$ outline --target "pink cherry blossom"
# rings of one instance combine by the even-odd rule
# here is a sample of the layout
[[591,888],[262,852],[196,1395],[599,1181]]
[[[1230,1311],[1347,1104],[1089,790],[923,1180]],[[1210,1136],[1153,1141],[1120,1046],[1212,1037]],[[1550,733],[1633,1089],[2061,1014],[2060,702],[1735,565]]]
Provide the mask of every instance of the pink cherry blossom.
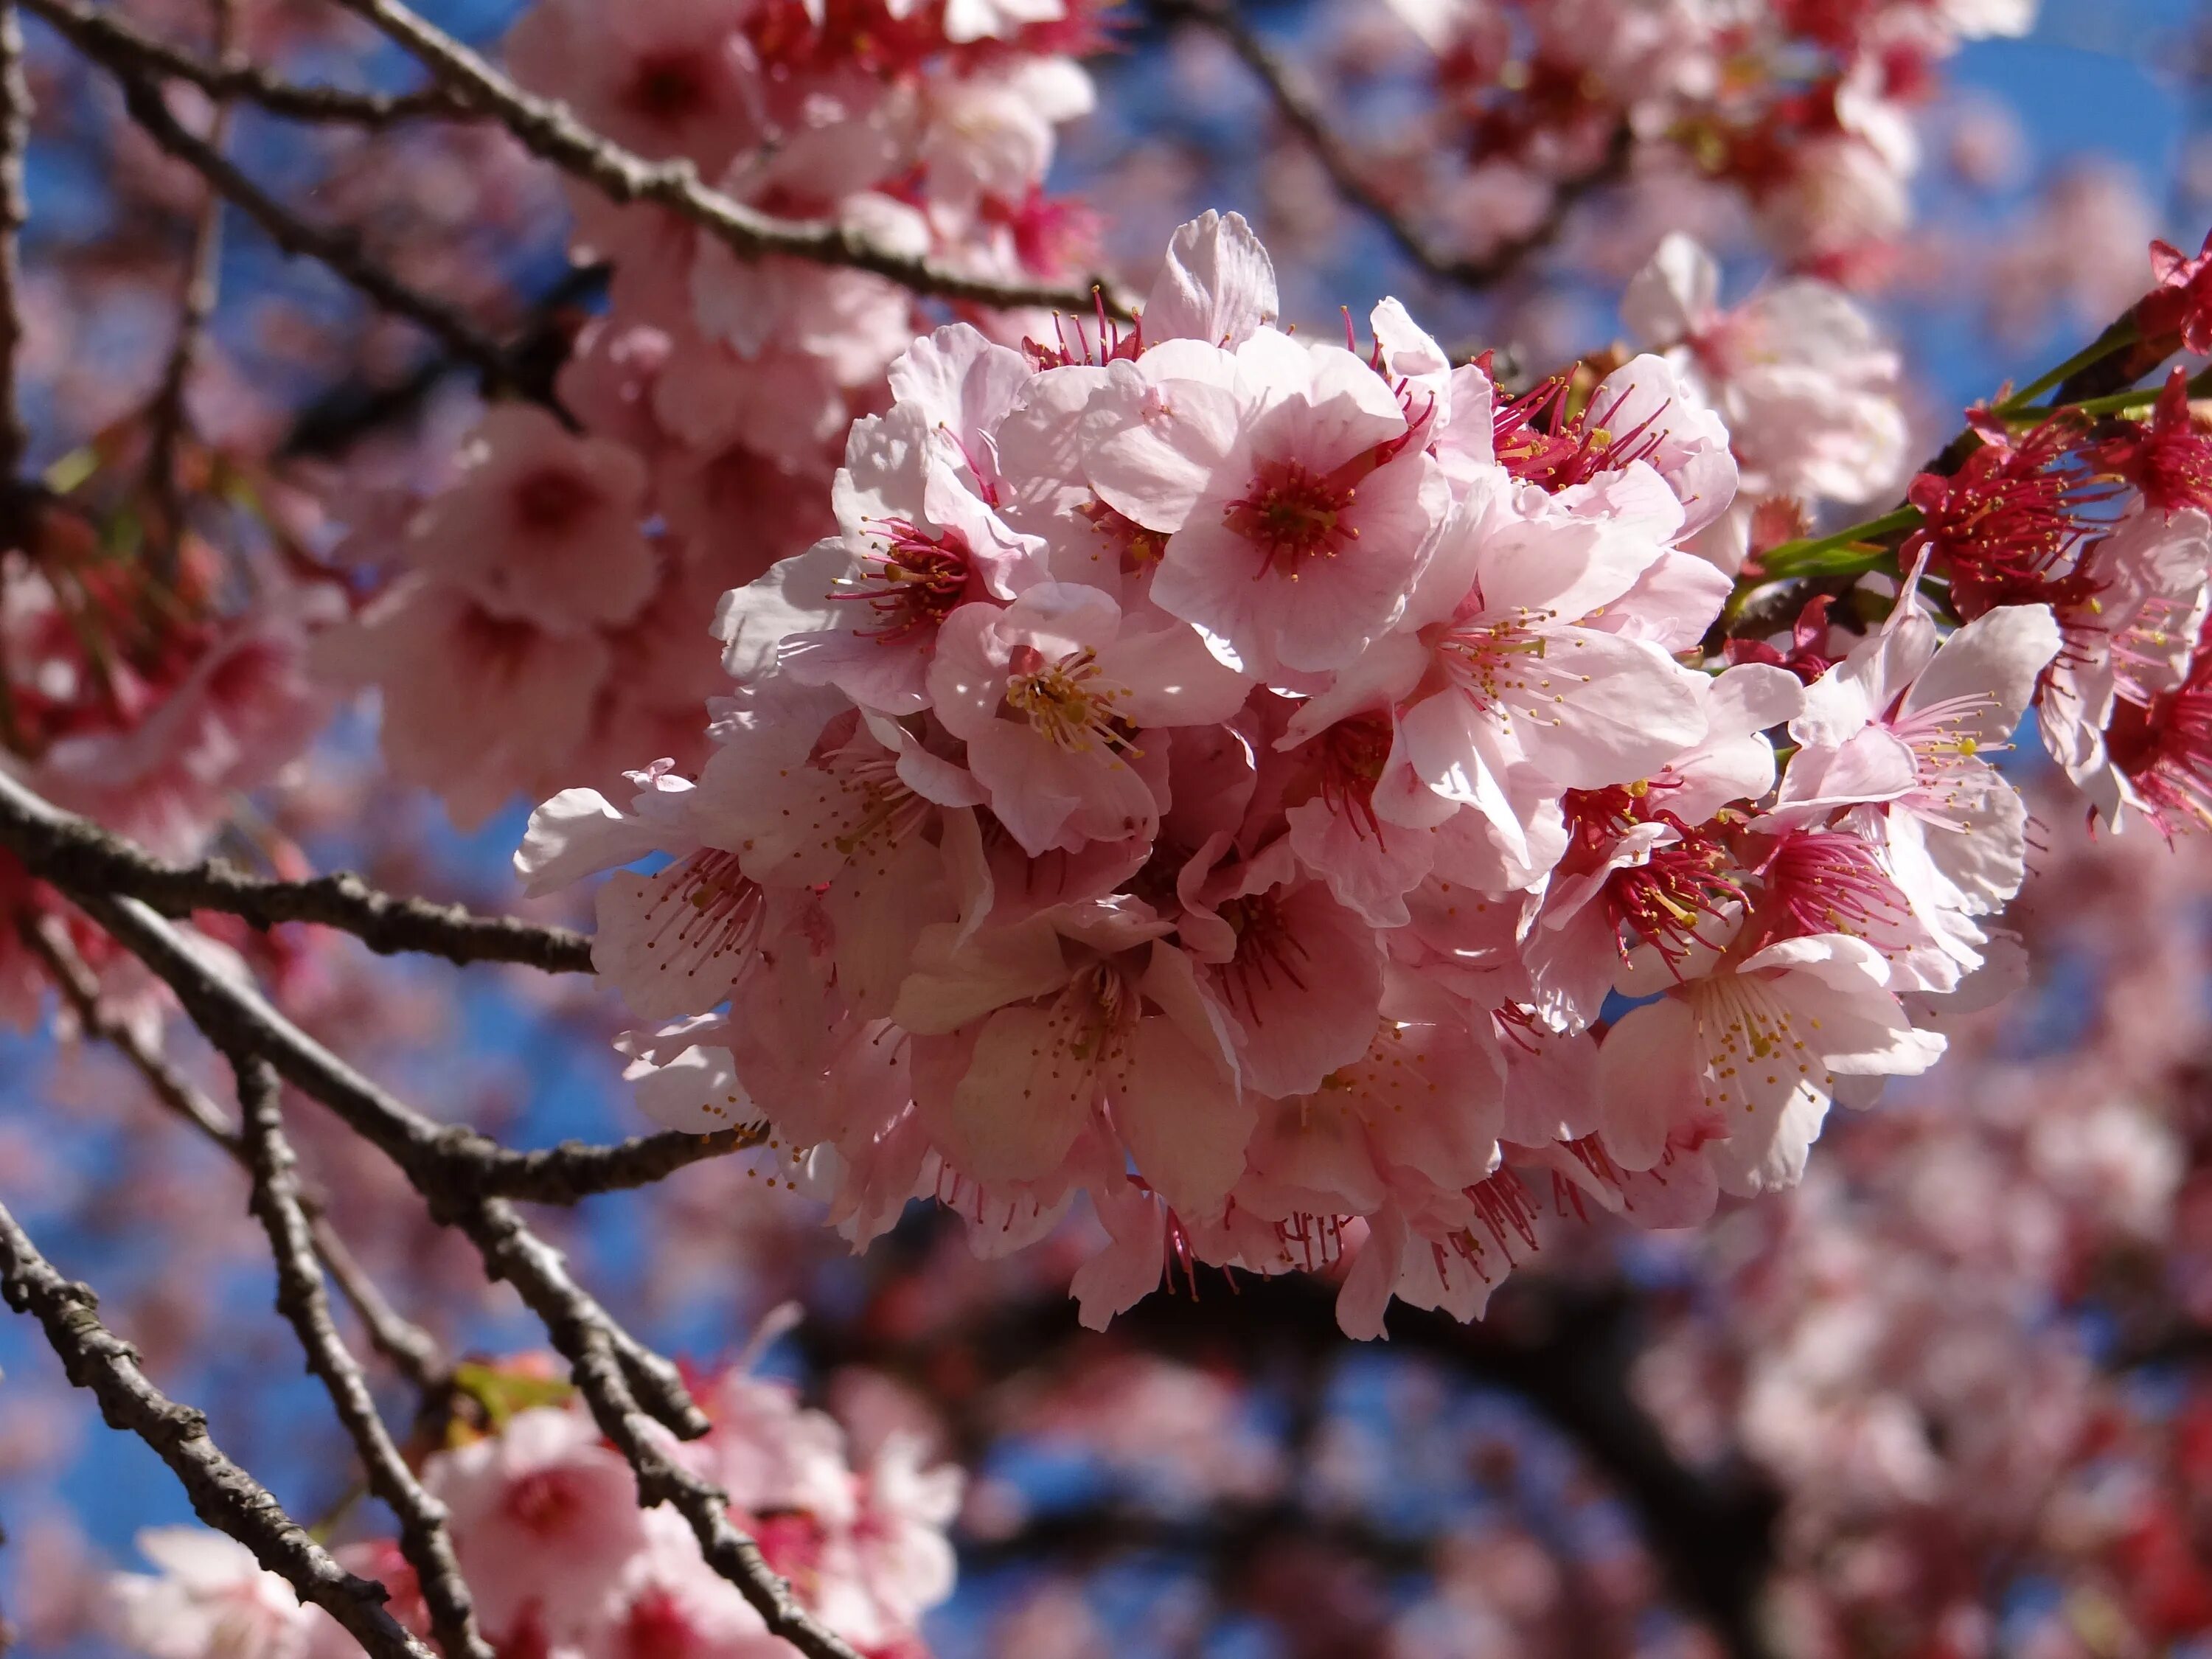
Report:
[[137,1534],[137,1550],[159,1571],[155,1574],[117,1574],[109,1581],[110,1612],[115,1638],[153,1659],[205,1659],[216,1652],[237,1659],[299,1659],[307,1648],[316,1614],[304,1607],[285,1579],[263,1570],[246,1547],[221,1534],[192,1526],[145,1529]]
[[1109,506],[1145,528],[1169,533],[1150,591],[1154,603],[1198,627],[1221,660],[1248,672],[1339,668],[1398,620],[1445,505],[1443,481],[1389,385],[1343,348],[1305,345],[1265,330],[1231,349],[1169,341],[1132,364],[1115,364],[1102,403],[1106,425],[1088,465],[1092,485]]
[[1650,1170],[1685,1131],[1698,1137],[1723,1190],[1748,1194],[1796,1184],[1838,1086],[1837,1079],[1917,1074],[1935,1062],[1945,1045],[1941,1036],[1916,1030],[1887,982],[1887,968],[1873,947],[1845,934],[1818,934],[1778,941],[1746,954],[1710,951],[1675,983],[1646,968],[1625,981],[1635,989],[1660,989],[1658,1000],[1631,1012],[1607,1034],[1599,1050],[1599,1094],[1606,1147],[1625,1170]]
[[492,408],[462,453],[459,480],[423,508],[410,526],[404,553],[411,563],[464,585],[488,611],[566,634],[594,624],[621,623],[635,615],[653,590],[655,558],[640,526],[647,481],[643,467],[631,450],[607,441],[569,435],[543,408],[510,403]]
[[425,1484],[449,1509],[458,1553],[487,1631],[503,1633],[520,1629],[526,1620],[552,1640],[562,1639],[600,1617],[629,1561],[646,1542],[645,1522],[635,1502],[635,1480],[623,1457],[604,1444],[587,1417],[567,1410],[541,1406],[518,1413],[496,1437],[476,1440],[443,1455],[428,1473]]

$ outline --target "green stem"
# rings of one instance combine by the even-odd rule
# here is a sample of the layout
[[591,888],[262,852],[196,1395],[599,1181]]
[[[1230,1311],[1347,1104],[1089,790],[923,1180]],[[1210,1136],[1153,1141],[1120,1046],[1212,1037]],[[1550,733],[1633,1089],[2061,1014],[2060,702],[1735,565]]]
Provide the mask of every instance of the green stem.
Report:
[[[2033,424],[2063,410],[2094,416],[2130,413],[2154,404],[2164,389],[2162,385],[2137,388],[2062,405],[2034,405],[2016,410],[2008,409],[2001,411],[2008,423]],[[2212,369],[2206,369],[2187,381],[2187,392],[2192,398],[2212,396]]]
[[2048,371],[1994,406],[1992,412],[2008,419],[2040,394],[2117,351],[2137,342],[2141,338],[2133,313],[2112,325],[2096,341]]
[[[1759,568],[1767,579],[1813,574],[1838,574],[1872,569],[1888,551],[1886,548],[1867,548],[1863,545],[1886,535],[1917,527],[1923,522],[1919,509],[1907,506],[1820,538],[1784,543],[1759,558]],[[1832,556],[1848,552],[1849,556],[1838,560]]]

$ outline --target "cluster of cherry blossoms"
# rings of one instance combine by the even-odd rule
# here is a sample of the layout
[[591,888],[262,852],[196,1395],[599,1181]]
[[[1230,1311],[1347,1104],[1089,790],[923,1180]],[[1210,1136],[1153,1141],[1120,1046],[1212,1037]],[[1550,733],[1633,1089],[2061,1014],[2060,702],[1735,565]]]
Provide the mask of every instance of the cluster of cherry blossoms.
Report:
[[[477,1624],[497,1651],[611,1659],[642,1654],[701,1653],[769,1659],[790,1653],[736,1587],[706,1565],[694,1534],[672,1509],[640,1510],[632,1468],[604,1441],[580,1405],[535,1404],[506,1415],[488,1432],[457,1431],[456,1443],[424,1460],[423,1485],[447,1510],[457,1560],[474,1599]],[[889,1658],[922,1652],[915,1621],[951,1590],[955,1557],[944,1531],[960,1504],[961,1475],[951,1466],[923,1467],[915,1441],[892,1434],[857,1471],[848,1462],[844,1433],[827,1414],[799,1407],[788,1389],[732,1370],[702,1395],[714,1422],[708,1437],[671,1451],[731,1494],[732,1514],[809,1610],[860,1650]],[[353,1638],[319,1607],[303,1606],[284,1578],[260,1568],[246,1547],[213,1530],[183,1527],[143,1531],[137,1545],[156,1572],[115,1575],[109,1583],[111,1632],[127,1647],[156,1659],[323,1659],[360,1651]],[[371,1540],[337,1549],[340,1563],[387,1586],[392,1615],[419,1636],[429,1634],[420,1586],[394,1540]]]
[[1796,269],[1856,276],[1879,269],[1913,219],[1911,185],[1922,158],[1912,114],[1942,84],[1941,64],[1966,40],[2027,34],[2035,20],[2032,0],[1391,0],[1393,9],[1431,56],[1437,100],[1408,156],[1459,242],[1477,255],[1530,234],[1556,210],[1560,193],[1607,167],[1608,151],[1626,144],[1639,193],[1674,224],[1718,218],[1721,197],[1740,197],[1777,258]]
[[1567,415],[1561,383],[1507,399],[1480,363],[1455,367],[1394,301],[1375,309],[1367,352],[1279,331],[1271,264],[1242,220],[1209,216],[1179,232],[1140,323],[1011,350],[957,324],[916,343],[892,369],[893,407],[855,424],[834,495],[841,532],[724,599],[716,625],[737,689],[713,705],[714,748],[695,778],[666,759],[637,774],[627,807],[575,788],[540,807],[517,861],[537,891],[659,851],[673,861],[601,886],[595,962],[647,1025],[622,1039],[645,1109],[679,1127],[753,1123],[856,1241],[881,1232],[916,1194],[949,1202],[994,1251],[1038,1236],[1085,1192],[1113,1243],[1077,1276],[1086,1318],[1101,1321],[1157,1286],[1171,1259],[1266,1273],[1325,1267],[1364,1233],[1339,1309],[1347,1330],[1374,1334],[1391,1297],[1473,1316],[1558,1196],[1682,1225],[1716,1200],[1794,1183],[1832,1098],[1861,1104],[1942,1052],[1928,1014],[1997,953],[1987,922],[2023,879],[2025,809],[1986,756],[2003,747],[2063,641],[2048,604],[1998,606],[1946,635],[1915,585],[1848,651],[1702,648],[1735,583],[1688,546],[1729,510],[1739,477],[1726,424],[1664,358],[1627,362]]
[[[884,372],[916,328],[915,296],[889,278],[781,256],[745,262],[696,223],[655,204],[615,205],[587,185],[570,185],[575,259],[611,265],[609,306],[584,328],[556,383],[561,413],[523,404],[492,407],[462,446],[455,474],[433,495],[365,515],[349,550],[399,568],[355,620],[319,641],[319,665],[337,681],[381,690],[385,753],[395,775],[441,793],[457,820],[473,824],[517,793],[537,797],[581,775],[614,779],[640,751],[702,757],[697,707],[718,685],[713,664],[659,644],[710,613],[716,596],[832,527],[823,507],[840,439],[855,415],[879,406]],[[1091,107],[1091,84],[1075,58],[1092,26],[1059,0],[959,0],[923,7],[874,0],[690,0],[636,7],[552,0],[527,10],[506,44],[517,77],[640,155],[687,160],[731,198],[782,217],[836,222],[894,255],[923,255],[981,279],[1061,278],[1085,254],[1088,218],[1041,193],[1058,125]],[[984,325],[1020,331],[1033,319],[978,313]]]

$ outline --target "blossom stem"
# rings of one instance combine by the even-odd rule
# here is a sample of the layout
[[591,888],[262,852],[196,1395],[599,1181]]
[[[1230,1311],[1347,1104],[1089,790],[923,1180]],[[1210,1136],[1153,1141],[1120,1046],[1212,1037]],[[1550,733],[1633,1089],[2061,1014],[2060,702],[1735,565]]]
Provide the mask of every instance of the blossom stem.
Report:
[[[2027,407],[2037,397],[2140,339],[2140,331],[2132,311],[2118,319],[2086,348],[2043,374],[1994,406],[1991,412],[2009,420],[2027,411]],[[2066,406],[2079,408],[2086,405],[2074,403]]]
[[1759,558],[1759,567],[1765,578],[1863,574],[1875,568],[1892,550],[1885,546],[1869,546],[1879,538],[1917,527],[1923,520],[1919,509],[1907,506],[1818,538],[1805,538],[1784,543]]
[[[2160,385],[2132,388],[2125,391],[2062,404],[2043,404],[2000,410],[2008,423],[2032,425],[2063,410],[2092,416],[2130,413],[2154,404],[2164,388]],[[2212,369],[2205,369],[2188,380],[2186,389],[2192,398],[2212,396]]]

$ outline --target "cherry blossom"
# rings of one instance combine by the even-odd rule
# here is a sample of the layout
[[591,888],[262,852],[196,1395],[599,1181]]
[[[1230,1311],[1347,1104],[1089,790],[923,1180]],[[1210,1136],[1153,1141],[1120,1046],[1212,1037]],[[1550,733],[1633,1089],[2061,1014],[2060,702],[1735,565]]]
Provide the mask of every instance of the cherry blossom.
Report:
[[[1910,580],[1864,637],[1841,639],[1814,604],[1788,653],[1707,654],[1729,579],[1692,550],[1730,511],[1741,446],[1698,389],[1696,354],[1621,364],[1569,413],[1564,381],[1507,398],[1479,363],[1455,367],[1395,301],[1376,307],[1370,356],[1278,330],[1272,266],[1242,220],[1210,215],[1176,233],[1149,311],[1125,334],[1058,331],[1019,354],[957,324],[917,342],[890,370],[890,408],[856,422],[832,493],[842,532],[726,596],[715,626],[735,692],[718,701],[705,766],[654,762],[628,809],[577,788],[541,806],[516,862],[538,890],[661,852],[663,868],[618,870],[599,887],[595,963],[645,1026],[620,1040],[642,1108],[678,1127],[754,1123],[852,1237],[873,1237],[915,1195],[945,1201],[992,1255],[1041,1235],[1085,1194],[1111,1242],[1075,1285],[1094,1323],[1156,1287],[1174,1254],[1263,1273],[1345,1268],[1345,1328],[1375,1335],[1393,1298],[1470,1316],[1545,1231],[1523,1176],[1649,1224],[1701,1219],[1714,1196],[1794,1184],[1836,1091],[1855,1103],[1942,1052],[1922,1012],[1999,951],[1989,921],[2023,879],[2025,809],[1990,763],[2033,697],[2095,699],[2092,611],[2071,613],[2072,668],[2048,604],[1986,605],[1948,636]],[[2189,523],[2152,514],[2106,540],[2117,571],[2154,523],[2174,571],[2203,580]],[[1694,249],[1669,251],[1688,281],[1682,337],[1723,334]],[[2112,599],[2119,659],[2143,649],[2118,574],[2075,585]],[[1808,433],[1850,423],[1846,390],[1810,392]],[[1658,1000],[1602,1025],[1615,983]]]
[[115,1638],[152,1659],[206,1659],[216,1653],[243,1659],[297,1659],[307,1650],[315,1613],[304,1607],[286,1580],[263,1569],[246,1547],[224,1535],[190,1526],[143,1530],[137,1538],[137,1550],[158,1571],[154,1574],[117,1574],[110,1580],[111,1614]]

